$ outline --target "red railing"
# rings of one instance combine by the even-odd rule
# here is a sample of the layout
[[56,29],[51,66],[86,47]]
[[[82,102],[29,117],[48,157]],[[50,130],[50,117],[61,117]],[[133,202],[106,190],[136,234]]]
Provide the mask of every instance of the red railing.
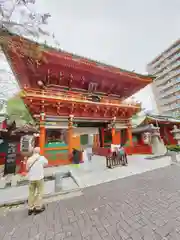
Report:
[[127,155],[138,154],[152,154],[152,147],[148,145],[144,145],[146,144],[142,145],[138,145],[131,147],[125,147],[125,152],[126,150]]
[[93,150],[93,154],[101,156],[107,156],[110,152],[110,148],[96,147],[94,147]]
[[[124,147],[125,151],[128,154],[126,155],[141,154],[152,154],[152,147],[148,145],[144,145],[146,144],[142,145],[138,145],[131,147],[127,147],[129,146]],[[110,152],[110,148],[95,147],[97,148],[93,148],[93,153],[96,155],[103,156],[107,156]]]

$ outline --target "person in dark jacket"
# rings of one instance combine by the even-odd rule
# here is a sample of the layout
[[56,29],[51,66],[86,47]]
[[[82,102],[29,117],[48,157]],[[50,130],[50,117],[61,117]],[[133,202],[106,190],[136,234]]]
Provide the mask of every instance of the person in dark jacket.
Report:
[[80,162],[80,151],[76,150],[78,149],[73,149],[72,156],[72,160],[74,164],[79,164]]

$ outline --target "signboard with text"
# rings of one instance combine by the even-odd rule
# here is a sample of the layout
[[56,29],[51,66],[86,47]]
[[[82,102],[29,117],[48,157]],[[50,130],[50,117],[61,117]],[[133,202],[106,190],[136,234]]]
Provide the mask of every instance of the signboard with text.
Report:
[[17,143],[15,142],[8,142],[8,148],[7,155],[5,160],[4,175],[9,174],[15,174],[16,172],[16,165],[17,149]]

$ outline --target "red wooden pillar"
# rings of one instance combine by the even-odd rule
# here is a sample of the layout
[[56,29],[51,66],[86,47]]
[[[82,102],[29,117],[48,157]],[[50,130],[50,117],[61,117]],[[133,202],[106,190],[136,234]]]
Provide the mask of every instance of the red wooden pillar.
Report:
[[44,155],[45,140],[46,136],[45,121],[45,113],[41,113],[40,116],[40,133],[39,140],[40,154],[43,155]]
[[132,127],[130,126],[128,126],[127,131],[127,135],[129,142],[129,146],[131,146],[132,148],[133,144],[132,131]]
[[101,137],[102,143],[102,147],[104,147],[104,137],[105,139],[104,134],[104,128],[101,128]]
[[111,129],[112,137],[112,144],[115,144],[115,137],[116,131],[115,133],[115,128],[113,128]]
[[142,133],[140,134],[140,138],[138,142],[140,145],[146,144],[144,142],[144,137]]
[[113,117],[111,124],[112,128],[111,127],[112,140],[112,144],[116,144],[116,131],[114,126],[115,124],[116,117]]
[[71,157],[73,149],[73,115],[71,115],[69,116],[68,125],[68,151],[69,157]]
[[121,128],[119,131],[119,143],[121,146]]

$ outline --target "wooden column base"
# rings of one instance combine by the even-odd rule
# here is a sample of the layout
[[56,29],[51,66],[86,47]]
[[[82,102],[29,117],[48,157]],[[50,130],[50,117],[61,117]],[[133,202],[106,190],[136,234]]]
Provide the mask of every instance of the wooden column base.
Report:
[[131,146],[132,148],[133,144],[132,132],[132,128],[130,127],[128,127],[127,130],[127,135],[129,142],[129,146]]

